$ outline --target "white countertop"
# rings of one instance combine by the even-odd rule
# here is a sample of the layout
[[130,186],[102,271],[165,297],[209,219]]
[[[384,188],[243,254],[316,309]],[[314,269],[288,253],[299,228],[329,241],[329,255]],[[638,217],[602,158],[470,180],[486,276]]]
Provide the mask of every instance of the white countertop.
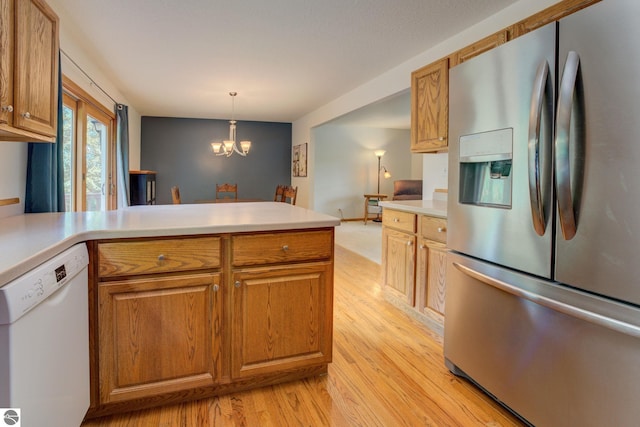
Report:
[[403,211],[420,214],[424,214],[436,217],[447,218],[447,202],[439,200],[405,200],[403,201],[382,201],[378,204],[383,207]]
[[162,236],[299,229],[338,226],[340,219],[328,215],[283,203],[269,202],[247,202],[241,203],[134,206],[114,211],[105,212],[49,213],[18,215],[0,219],[0,287],[75,244],[89,240],[115,238]]

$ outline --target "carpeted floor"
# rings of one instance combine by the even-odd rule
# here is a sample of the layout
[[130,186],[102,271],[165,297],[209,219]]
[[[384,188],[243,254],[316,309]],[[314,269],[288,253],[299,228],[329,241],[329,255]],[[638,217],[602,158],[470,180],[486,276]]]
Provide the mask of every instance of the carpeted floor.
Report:
[[365,226],[363,221],[343,221],[340,225],[335,228],[335,243],[347,249],[357,253],[379,264],[381,263],[382,229],[381,224],[369,220]]

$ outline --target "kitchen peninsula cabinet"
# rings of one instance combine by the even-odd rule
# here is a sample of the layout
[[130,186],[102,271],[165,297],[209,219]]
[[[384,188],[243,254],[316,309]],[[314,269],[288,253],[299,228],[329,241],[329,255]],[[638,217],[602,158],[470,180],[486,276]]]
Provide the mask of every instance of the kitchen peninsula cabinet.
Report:
[[329,230],[277,233],[232,236],[232,248],[233,285],[231,289],[233,337],[232,342],[232,377],[236,378],[273,373],[288,369],[331,362],[333,273],[332,253],[333,233]]
[[438,152],[448,150],[448,87],[449,59],[445,58],[415,71],[411,75],[411,151],[415,153]]
[[136,241],[110,241],[97,243],[99,281],[97,293],[98,318],[99,402],[107,403],[152,397],[160,393],[184,390],[213,384],[219,377],[221,366],[220,338],[221,304],[221,258],[220,253],[221,241],[220,237],[200,237],[185,239],[159,239]]
[[212,396],[325,373],[332,357],[333,309],[333,256],[334,232],[331,228],[323,228],[261,232],[237,232],[208,235],[98,240],[89,242],[94,280],[90,280],[91,392],[91,405],[87,418]]
[[54,142],[57,129],[57,118],[59,59],[59,19],[53,10],[42,0],[3,0],[0,4],[0,141],[25,141]]

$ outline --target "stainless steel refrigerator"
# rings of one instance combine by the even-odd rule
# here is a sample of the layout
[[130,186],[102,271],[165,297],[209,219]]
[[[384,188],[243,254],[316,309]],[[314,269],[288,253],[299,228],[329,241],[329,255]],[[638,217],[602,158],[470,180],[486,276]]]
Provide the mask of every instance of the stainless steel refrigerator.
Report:
[[446,365],[456,374],[466,376],[529,423],[539,426],[638,426],[640,410],[640,240],[640,3],[636,0],[605,0],[514,40],[450,69],[448,247],[453,251],[448,258],[444,348]]

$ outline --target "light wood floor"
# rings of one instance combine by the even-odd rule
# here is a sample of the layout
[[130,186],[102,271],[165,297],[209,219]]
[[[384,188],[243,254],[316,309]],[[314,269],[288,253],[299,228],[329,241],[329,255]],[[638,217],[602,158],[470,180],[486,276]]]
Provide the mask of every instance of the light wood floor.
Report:
[[333,361],[329,366],[327,375],[235,394],[84,422],[83,427],[160,426],[164,427],[241,426],[452,426],[522,426],[518,420],[469,383],[454,376],[444,367],[441,337],[390,304],[383,298],[379,284],[380,265],[337,245],[335,258],[334,329]]

